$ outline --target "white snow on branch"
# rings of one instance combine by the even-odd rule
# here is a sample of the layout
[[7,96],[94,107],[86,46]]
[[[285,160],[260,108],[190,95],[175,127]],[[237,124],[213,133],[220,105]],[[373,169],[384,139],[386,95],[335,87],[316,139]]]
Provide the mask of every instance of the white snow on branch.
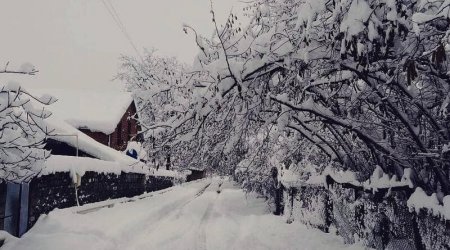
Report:
[[391,177],[382,170],[381,167],[377,166],[374,171],[371,177],[362,184],[363,188],[367,190],[373,190],[374,193],[379,189],[408,186],[409,188],[413,188],[414,186],[411,179],[412,170],[408,168],[404,170],[404,174],[400,180],[398,180],[396,174]]
[[421,187],[417,187],[415,191],[408,200],[407,204],[411,212],[414,211],[417,213],[422,209],[426,210],[435,216],[438,216],[446,220],[450,220],[450,195],[445,196],[443,199],[443,203],[441,206],[438,199],[436,193],[434,193],[430,196],[427,195]]
[[391,176],[387,174],[378,166],[375,169],[370,178],[363,182],[358,181],[356,172],[348,170],[346,171],[342,170],[338,170],[328,165],[321,174],[312,173],[307,180],[303,181],[301,179],[298,175],[288,170],[283,170],[283,184],[287,184],[287,186],[316,185],[321,185],[326,186],[326,176],[330,176],[334,181],[340,184],[350,184],[354,186],[359,187],[376,192],[380,189],[387,189],[397,187],[406,187],[413,188],[414,186],[411,178],[412,174],[412,170],[408,168],[404,170],[404,173],[400,181],[396,175]]

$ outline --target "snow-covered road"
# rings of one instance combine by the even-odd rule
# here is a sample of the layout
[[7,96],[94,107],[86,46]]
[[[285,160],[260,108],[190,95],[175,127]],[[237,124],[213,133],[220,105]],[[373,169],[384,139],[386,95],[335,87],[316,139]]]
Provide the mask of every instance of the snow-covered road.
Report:
[[[122,203],[111,201],[79,208],[72,208],[54,211],[47,216],[43,216],[31,230],[19,240],[8,241],[2,249],[9,250],[34,250],[93,249],[97,250],[150,249],[274,249],[360,249],[363,247],[344,245],[339,237],[323,233],[317,230],[307,228],[299,223],[286,224],[282,218],[269,214],[263,200],[248,196],[231,182],[218,179],[209,179],[178,186],[152,194],[146,194],[144,198]],[[100,209],[92,209],[97,205],[114,204]]]

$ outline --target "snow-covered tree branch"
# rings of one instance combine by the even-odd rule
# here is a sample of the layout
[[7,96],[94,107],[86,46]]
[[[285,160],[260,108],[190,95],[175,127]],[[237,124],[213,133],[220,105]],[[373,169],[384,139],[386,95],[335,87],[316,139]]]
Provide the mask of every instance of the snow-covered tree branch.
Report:
[[[449,64],[447,59],[450,50],[449,13],[450,7],[446,1],[376,0],[355,0],[349,1],[307,0],[295,1],[255,0],[245,8],[249,23],[243,25],[232,13],[221,27],[211,10],[215,32],[210,40],[195,33],[195,41],[201,50],[192,71],[197,73],[182,100],[189,100],[182,112],[170,107],[178,115],[160,124],[175,145],[195,145],[196,155],[203,153],[198,161],[205,163],[208,155],[216,159],[215,165],[221,166],[228,159],[227,152],[233,152],[233,148],[246,148],[236,161],[246,160],[248,142],[256,135],[254,131],[265,130],[274,125],[271,136],[288,139],[293,133],[298,140],[292,140],[288,147],[297,148],[302,145],[299,155],[313,147],[332,165],[357,172],[361,180],[367,179],[378,165],[386,173],[401,177],[405,168],[414,169],[417,184],[429,191],[450,192],[449,152],[450,134],[448,126],[449,100]],[[275,152],[276,143],[265,148],[267,154]],[[188,25],[184,32],[196,31]]]
[[[0,178],[3,180],[17,182],[25,181],[31,177],[39,173],[42,169],[44,160],[49,156],[49,152],[43,149],[46,136],[51,131],[47,131],[47,127],[44,120],[52,114],[44,108],[40,109],[33,106],[33,102],[43,107],[51,104],[57,100],[49,95],[37,97],[28,92],[17,83],[10,82],[0,87]],[[29,71],[16,71],[27,75]],[[36,72],[35,70],[30,72]]]

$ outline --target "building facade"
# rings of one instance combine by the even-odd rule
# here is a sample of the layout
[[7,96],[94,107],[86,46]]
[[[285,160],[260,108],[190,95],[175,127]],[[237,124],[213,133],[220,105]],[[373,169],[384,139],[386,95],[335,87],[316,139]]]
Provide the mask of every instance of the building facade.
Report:
[[128,108],[118,123],[114,132],[110,134],[106,134],[102,132],[93,132],[88,128],[80,128],[79,130],[94,139],[101,144],[106,145],[119,151],[124,151],[126,148],[129,141],[138,141],[138,132],[140,131],[140,127],[136,119],[137,117],[137,112],[136,107],[133,101]]

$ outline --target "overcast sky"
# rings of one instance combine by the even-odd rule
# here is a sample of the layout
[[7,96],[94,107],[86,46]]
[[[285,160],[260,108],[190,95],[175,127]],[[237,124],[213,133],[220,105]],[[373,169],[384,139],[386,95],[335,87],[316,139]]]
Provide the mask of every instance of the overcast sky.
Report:
[[[0,11],[0,67],[4,67],[6,62],[10,62],[10,69],[18,68],[23,62],[30,62],[40,71],[36,76],[19,79],[32,88],[103,88],[107,86],[118,87],[110,82],[117,71],[118,63],[118,58],[121,54],[132,55],[136,54],[129,42],[116,24],[101,0],[2,0]],[[201,33],[208,36],[212,33],[212,28],[209,0],[111,0],[129,34],[139,50],[155,48],[159,54],[178,57],[181,61],[191,64],[197,52],[193,38],[182,31],[182,24],[186,23],[194,27]],[[220,20],[224,20],[232,7],[236,10],[242,9],[242,4],[238,5],[237,0],[214,0],[214,7]]]

